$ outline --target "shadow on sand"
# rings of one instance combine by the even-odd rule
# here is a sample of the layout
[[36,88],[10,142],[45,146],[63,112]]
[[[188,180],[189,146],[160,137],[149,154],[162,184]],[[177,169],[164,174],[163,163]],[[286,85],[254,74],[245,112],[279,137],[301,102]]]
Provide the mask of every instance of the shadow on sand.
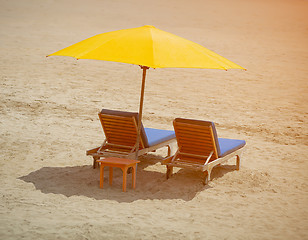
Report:
[[[25,176],[20,177],[19,179],[32,184],[43,193],[61,194],[68,197],[75,196],[84,196],[98,200],[108,199],[109,200],[114,200],[118,202],[132,202],[137,200],[158,199],[182,199],[185,201],[189,201],[193,199],[197,193],[205,189],[210,188],[211,184],[204,186],[201,181],[202,177],[202,172],[184,170],[180,170],[167,180],[165,176],[165,166],[161,166],[159,162],[162,158],[154,155],[149,154],[143,157],[138,165],[137,173],[136,190],[131,189],[131,173],[127,177],[127,192],[122,192],[122,173],[120,169],[114,168],[113,185],[109,187],[108,180],[108,168],[105,168],[104,181],[104,189],[99,189],[99,168],[93,169],[91,165],[68,167],[44,167]],[[236,166],[228,165],[223,165],[212,170],[212,179],[220,178],[226,173],[234,170]],[[155,164],[159,165],[154,169],[159,169],[160,172],[150,169]]]

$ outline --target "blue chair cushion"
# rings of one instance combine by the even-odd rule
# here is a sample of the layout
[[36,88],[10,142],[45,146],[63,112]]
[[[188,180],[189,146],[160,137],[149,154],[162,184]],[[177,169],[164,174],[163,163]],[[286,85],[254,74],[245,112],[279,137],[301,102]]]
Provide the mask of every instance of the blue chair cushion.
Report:
[[220,149],[220,153],[219,157],[223,157],[245,146],[246,142],[243,140],[230,139],[222,138],[218,138],[218,141]]
[[147,136],[148,143],[149,147],[153,146],[162,142],[169,140],[173,138],[175,138],[175,132],[170,130],[165,130],[150,128],[144,128],[146,136]]

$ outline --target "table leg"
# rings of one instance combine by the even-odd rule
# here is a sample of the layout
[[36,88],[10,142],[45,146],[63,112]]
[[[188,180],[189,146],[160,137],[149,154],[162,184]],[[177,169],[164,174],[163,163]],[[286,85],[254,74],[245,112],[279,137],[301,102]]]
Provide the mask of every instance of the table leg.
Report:
[[127,173],[127,169],[129,168],[125,167],[123,169],[122,167],[123,175],[123,192],[126,192],[126,185]]
[[109,185],[111,186],[112,185],[113,177],[113,167],[109,167]]
[[135,189],[136,177],[136,166],[131,167],[133,168],[132,175],[132,185],[133,189]]
[[101,163],[100,168],[100,188],[103,188],[104,174],[104,167]]

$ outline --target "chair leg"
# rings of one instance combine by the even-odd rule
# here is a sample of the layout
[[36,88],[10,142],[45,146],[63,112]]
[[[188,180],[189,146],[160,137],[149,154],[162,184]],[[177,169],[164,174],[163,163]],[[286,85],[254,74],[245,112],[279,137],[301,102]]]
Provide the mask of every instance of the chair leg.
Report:
[[99,160],[99,157],[93,157],[93,169],[95,169],[98,165],[99,164],[95,161]]
[[167,156],[168,158],[171,154],[171,149],[170,145],[167,145],[168,151]]
[[169,179],[173,173],[173,167],[167,166],[166,178]]
[[204,175],[203,184],[205,185],[209,185],[208,184],[210,180],[211,173],[212,169],[210,169],[206,171],[205,170]]
[[236,161],[236,170],[239,170],[240,168],[240,156],[238,155],[235,157],[237,158]]

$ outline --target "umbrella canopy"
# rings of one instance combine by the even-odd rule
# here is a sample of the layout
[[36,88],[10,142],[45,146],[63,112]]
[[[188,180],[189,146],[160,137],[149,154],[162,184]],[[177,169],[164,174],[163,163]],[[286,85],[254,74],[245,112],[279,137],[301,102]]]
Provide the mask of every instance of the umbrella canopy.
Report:
[[175,35],[147,25],[142,27],[127,29],[104,33],[92,37],[82,41],[64,49],[49,55],[50,56],[57,55],[74,57],[78,59],[90,59],[110,61],[134,64],[155,68],[197,68],[220,69],[231,69],[229,68],[243,69],[242,67],[215,53],[198,44]]
[[143,70],[138,125],[138,134],[136,144],[136,159],[138,154],[139,141],[143,104],[145,83],[146,71],[149,68],[194,68],[221,69],[225,70],[230,69],[245,69],[240,66],[198,44],[183,38],[156,28],[152,26],[146,25],[146,26],[103,33],[84,40],[47,56],[52,56],[56,55],[73,57],[79,59],[91,59],[118,62],[140,65]]

